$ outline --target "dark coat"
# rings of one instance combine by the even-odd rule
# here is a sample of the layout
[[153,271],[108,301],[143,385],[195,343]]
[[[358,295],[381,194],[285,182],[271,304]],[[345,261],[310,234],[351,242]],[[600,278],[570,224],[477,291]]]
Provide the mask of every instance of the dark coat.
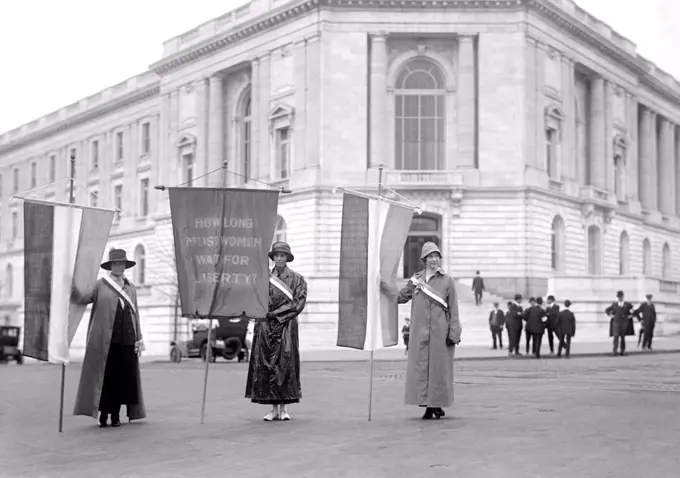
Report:
[[[83,361],[74,410],[74,415],[80,415],[97,417],[103,384],[105,371],[116,313],[119,303],[119,297],[103,279],[99,279],[92,291],[84,293],[80,291],[74,291],[72,301],[82,304],[92,304],[91,314],[88,327],[85,356]],[[134,286],[126,280],[123,290],[130,298],[134,304],[133,326],[137,342],[143,340],[138,313],[136,290]],[[128,416],[130,420],[142,419],[146,417],[145,405],[142,393],[140,374],[137,370],[137,382],[139,403],[131,406],[128,410]]]
[[567,335],[572,337],[575,336],[576,323],[574,314],[568,308],[559,312],[556,321],[556,330],[559,335]]
[[513,303],[508,310],[506,318],[506,328],[512,330],[517,331],[521,331],[523,327],[523,319],[524,313],[523,309],[520,305]]
[[491,331],[500,331],[505,324],[505,314],[501,309],[496,310],[492,310],[489,315],[489,323]]
[[544,319],[546,315],[545,311],[540,307],[535,305],[525,310],[524,316],[526,323],[526,331],[530,333],[538,334],[542,334],[544,331]]
[[609,336],[624,336],[635,335],[633,323],[633,307],[631,303],[627,302],[623,303],[622,307],[619,306],[618,302],[613,302],[605,311],[606,314],[611,317]]
[[472,289],[475,293],[479,293],[484,291],[485,289],[483,278],[479,277],[474,277],[472,285]]
[[546,312],[547,318],[546,327],[550,330],[556,330],[557,323],[558,317],[560,310],[559,304],[552,303],[554,304],[546,306]]
[[657,316],[654,304],[645,302],[640,305],[634,312],[634,316],[640,321],[642,322],[642,326],[646,329],[650,329],[650,330],[654,328]]

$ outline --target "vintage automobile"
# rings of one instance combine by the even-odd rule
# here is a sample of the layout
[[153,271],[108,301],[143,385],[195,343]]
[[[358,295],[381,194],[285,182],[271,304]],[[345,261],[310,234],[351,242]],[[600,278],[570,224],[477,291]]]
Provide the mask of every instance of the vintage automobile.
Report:
[[[235,358],[240,362],[248,361],[251,342],[249,335],[249,318],[243,317],[219,320],[219,325],[214,325],[211,335],[212,350],[211,355],[211,361],[215,362],[218,356],[230,361]],[[194,358],[199,357],[204,361],[207,357],[208,345],[208,327],[202,324],[191,324],[190,340],[184,341],[170,342],[170,361],[177,363],[181,362],[182,357]]]
[[19,338],[21,329],[15,326],[0,326],[0,362],[5,362],[14,359],[18,365],[23,363],[23,357],[21,352],[18,347]]

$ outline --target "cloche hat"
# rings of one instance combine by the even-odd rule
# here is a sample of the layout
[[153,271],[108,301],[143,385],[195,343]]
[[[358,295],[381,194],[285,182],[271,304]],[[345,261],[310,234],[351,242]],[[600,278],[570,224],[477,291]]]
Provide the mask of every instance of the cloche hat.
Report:
[[432,242],[426,242],[423,246],[421,254],[421,260],[423,260],[429,255],[432,253],[436,252],[437,253],[441,256],[442,255],[440,250],[436,244]]
[[111,270],[112,263],[119,262],[124,262],[126,269],[130,268],[136,265],[136,262],[128,260],[126,256],[126,251],[122,249],[111,249],[109,252],[109,260],[101,264],[101,268],[105,270]]
[[288,243],[283,241],[278,241],[280,242],[275,242],[272,246],[271,250],[267,256],[272,260],[274,260],[273,257],[276,253],[283,253],[287,255],[287,262],[294,262],[294,256],[291,251],[291,249]]

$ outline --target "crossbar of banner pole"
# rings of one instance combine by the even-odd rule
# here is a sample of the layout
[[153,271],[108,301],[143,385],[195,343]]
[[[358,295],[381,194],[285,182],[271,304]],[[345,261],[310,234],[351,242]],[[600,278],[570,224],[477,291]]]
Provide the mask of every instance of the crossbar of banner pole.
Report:
[[14,199],[20,199],[29,202],[48,205],[55,205],[64,206],[82,209],[97,210],[101,211],[116,212],[123,212],[117,208],[103,208],[91,206],[81,205],[64,202],[44,200],[25,197],[18,195],[16,195],[11,198]]
[[341,187],[335,187],[332,192],[335,194],[339,190],[344,192],[362,197],[369,199],[373,199],[381,201],[397,206],[403,207],[414,210],[418,214],[422,214],[422,209],[414,204],[408,204],[388,199],[384,197],[361,192],[347,188]]

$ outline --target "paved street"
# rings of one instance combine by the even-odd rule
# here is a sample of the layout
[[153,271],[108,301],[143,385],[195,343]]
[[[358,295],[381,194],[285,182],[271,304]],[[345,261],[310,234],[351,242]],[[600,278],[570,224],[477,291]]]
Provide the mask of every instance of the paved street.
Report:
[[205,425],[199,424],[203,368],[197,359],[176,363],[146,363],[142,369],[149,419],[114,429],[97,429],[95,419],[70,416],[80,369],[74,364],[67,371],[65,434],[56,433],[60,368],[48,365],[0,367],[0,476],[24,477],[173,476],[302,477],[399,477],[524,478],[677,476],[680,468],[677,445],[680,441],[680,354],[651,354],[622,357],[575,358],[571,360],[510,360],[458,361],[456,371],[456,402],[442,421],[420,421],[421,409],[402,405],[404,361],[375,362],[373,422],[367,422],[368,366],[360,362],[303,363],[303,403],[292,408],[294,421],[270,423],[260,421],[266,410],[243,399],[246,364],[219,362],[211,367]]

